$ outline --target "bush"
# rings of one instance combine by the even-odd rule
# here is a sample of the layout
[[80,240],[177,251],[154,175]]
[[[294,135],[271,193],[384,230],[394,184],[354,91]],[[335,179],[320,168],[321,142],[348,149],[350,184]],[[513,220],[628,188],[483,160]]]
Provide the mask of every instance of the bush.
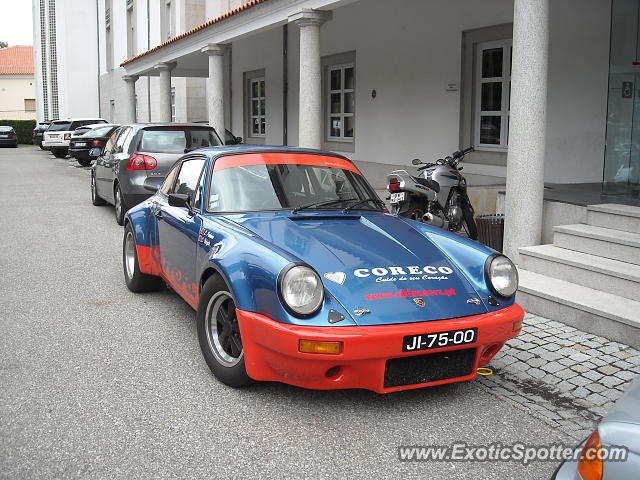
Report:
[[32,132],[36,125],[36,120],[0,120],[0,126],[12,126],[17,134],[18,139],[18,143],[25,144],[32,144]]

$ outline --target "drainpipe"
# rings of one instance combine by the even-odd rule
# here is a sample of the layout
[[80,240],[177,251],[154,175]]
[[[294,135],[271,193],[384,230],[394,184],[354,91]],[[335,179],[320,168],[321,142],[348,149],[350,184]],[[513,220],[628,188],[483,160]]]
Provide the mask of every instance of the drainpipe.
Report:
[[[147,51],[150,50],[150,0],[146,0],[147,18]],[[151,106],[150,83],[150,77],[151,76],[147,75],[147,79],[148,113],[148,122],[151,122]]]
[[96,0],[96,27],[97,49],[97,82],[98,104],[98,117],[102,119],[101,108],[101,98],[100,75],[100,29],[99,0]]
[[288,23],[283,26],[283,44],[282,48],[283,68],[283,141],[283,147],[288,145],[288,69]]

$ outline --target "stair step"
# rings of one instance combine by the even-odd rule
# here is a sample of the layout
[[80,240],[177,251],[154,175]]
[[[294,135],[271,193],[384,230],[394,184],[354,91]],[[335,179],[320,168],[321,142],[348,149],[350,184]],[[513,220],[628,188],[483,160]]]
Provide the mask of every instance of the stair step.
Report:
[[587,207],[587,221],[589,225],[602,227],[622,231],[640,234],[640,207],[616,204],[601,204],[597,205],[592,205]]
[[517,300],[528,312],[563,322],[581,330],[638,348],[640,348],[640,322],[638,312],[640,312],[640,302],[540,274],[519,268],[520,283]]
[[640,265],[636,265],[593,255],[577,251],[569,250],[552,245],[539,245],[541,246],[526,247],[519,249],[520,257],[520,265],[523,269],[562,280],[634,300],[639,297],[640,289]]
[[561,248],[635,264],[640,266],[640,234],[583,224],[554,226],[554,245]]

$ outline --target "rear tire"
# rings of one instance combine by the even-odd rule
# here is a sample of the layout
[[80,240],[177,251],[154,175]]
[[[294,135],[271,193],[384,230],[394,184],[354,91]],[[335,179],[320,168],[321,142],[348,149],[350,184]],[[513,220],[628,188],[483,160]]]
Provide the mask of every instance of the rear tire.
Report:
[[81,166],[86,167],[91,165],[91,161],[90,160],[78,159],[76,158],[77,161]]
[[95,206],[102,206],[106,205],[107,202],[98,195],[97,191],[95,177],[95,175],[92,171],[91,178],[91,194],[92,204]]
[[48,148],[46,148],[41,144],[39,144],[39,148],[44,151],[48,150],[46,149]]
[[235,307],[235,301],[227,284],[219,275],[213,275],[207,281],[202,289],[197,312],[197,326],[198,338],[203,356],[207,364],[216,378],[223,383],[231,387],[237,388],[246,387],[254,382],[248,375],[245,367],[244,356]]
[[124,225],[124,218],[127,208],[119,185],[116,185],[114,192],[114,201],[116,222],[120,225]]
[[68,152],[65,150],[58,149],[54,149],[53,152],[54,156],[57,158],[64,158],[67,156]]
[[123,242],[123,267],[125,282],[129,290],[135,293],[151,292],[159,290],[162,285],[162,279],[159,277],[142,273],[139,268],[135,238],[133,231],[129,223],[125,228]]

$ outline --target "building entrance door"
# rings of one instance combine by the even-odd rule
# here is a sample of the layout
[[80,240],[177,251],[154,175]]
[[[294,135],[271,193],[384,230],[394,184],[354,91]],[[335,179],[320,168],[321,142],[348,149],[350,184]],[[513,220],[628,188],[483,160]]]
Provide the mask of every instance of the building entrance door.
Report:
[[612,7],[607,127],[603,184],[604,193],[637,196],[640,189],[640,31],[640,0],[613,0]]

